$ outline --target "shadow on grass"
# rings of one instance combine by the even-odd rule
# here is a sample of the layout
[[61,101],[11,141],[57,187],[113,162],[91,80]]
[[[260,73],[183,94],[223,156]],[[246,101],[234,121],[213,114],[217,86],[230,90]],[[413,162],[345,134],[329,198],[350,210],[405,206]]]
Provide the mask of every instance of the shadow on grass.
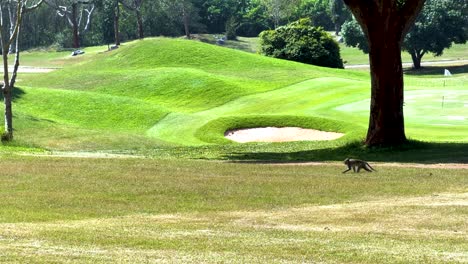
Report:
[[[13,90],[12,98],[13,102],[16,100],[21,98],[25,93],[23,90],[17,87],[15,87],[11,90]],[[3,94],[0,93],[1,94],[0,99],[1,102],[5,101],[4,100]]]
[[466,65],[462,65],[450,66],[449,65],[443,66],[445,65],[439,66],[426,66],[419,69],[406,69],[404,74],[416,76],[431,75],[437,75],[444,76],[444,70],[447,69],[453,74],[458,74],[467,73],[468,71],[468,64],[464,64]]
[[415,141],[411,141],[406,144],[396,147],[389,147],[373,148],[363,146],[360,142],[355,142],[336,148],[331,148],[285,153],[264,152],[248,153],[233,153],[222,157],[233,162],[260,163],[287,163],[315,161],[342,161],[348,157],[363,159],[372,161],[389,162],[412,163],[434,164],[435,163],[468,163],[468,143],[434,143]]

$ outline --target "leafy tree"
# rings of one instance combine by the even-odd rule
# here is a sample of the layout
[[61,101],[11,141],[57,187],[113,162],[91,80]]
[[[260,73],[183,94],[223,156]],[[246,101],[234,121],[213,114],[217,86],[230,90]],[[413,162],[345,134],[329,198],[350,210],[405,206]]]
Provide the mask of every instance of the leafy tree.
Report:
[[205,24],[210,32],[215,32],[219,33],[223,32],[226,26],[226,22],[235,15],[236,11],[236,1],[232,0],[208,0],[200,5],[200,12],[201,22]]
[[367,146],[384,145],[396,145],[406,142],[403,112],[403,74],[401,58],[401,43],[424,5],[425,0],[344,0],[345,4],[348,6],[361,27],[369,44],[369,55],[371,79],[371,100],[369,126],[365,142]]
[[120,3],[126,8],[134,12],[137,19],[138,38],[143,40],[144,36],[143,18],[142,15],[142,7],[144,0],[119,0]]
[[368,55],[369,51],[369,48],[367,40],[360,26],[355,19],[346,22],[342,25],[342,29],[341,32],[345,45],[358,48]]
[[344,0],[330,0],[330,12],[332,20],[335,26],[335,34],[338,36],[341,30],[341,28],[342,24],[348,20],[350,20],[352,16],[350,12],[347,8],[343,1]]
[[[102,33],[102,38],[104,42],[108,44],[113,42],[117,45],[119,45],[120,39],[119,29],[118,25],[119,15],[116,16],[117,0],[103,0],[101,1],[97,1],[96,6],[99,12],[98,17],[100,18],[101,28],[99,28]],[[120,15],[120,9],[119,12]]]
[[297,8],[294,14],[295,20],[302,18],[310,18],[314,26],[322,26],[325,30],[329,31],[334,29],[334,24],[333,24],[331,15],[329,11],[329,0],[303,0]]
[[179,20],[175,22],[181,22],[183,26],[186,38],[189,39],[191,38],[191,29],[199,27],[199,21],[200,19],[199,14],[199,10],[197,6],[197,2],[194,0],[162,0],[161,5],[171,17],[179,18]]
[[[461,1],[455,0],[427,0],[426,4],[417,18],[415,23],[404,39],[402,49],[408,51],[412,58],[414,68],[418,70],[421,66],[421,61],[423,56],[428,53],[432,53],[437,56],[442,55],[444,49],[451,47],[452,43],[466,43],[468,27],[466,23],[468,19],[468,2],[465,0]],[[367,39],[355,20],[346,22],[343,26],[342,33],[345,44],[349,46],[357,47],[367,54],[369,51]]]
[[278,28],[275,30],[269,30],[265,31],[260,34],[261,46],[261,53],[272,57],[290,60],[321,66],[337,68],[343,68],[343,63],[340,56],[338,43],[326,32],[321,27],[313,27],[310,19],[303,19]]
[[237,34],[236,32],[239,25],[238,24],[235,18],[236,17],[231,17],[226,23],[226,35],[227,39],[232,40],[237,40]]
[[[56,10],[57,15],[66,19],[71,27],[73,36],[73,48],[80,48],[80,38],[83,34],[89,30],[91,22],[91,18],[94,11],[95,7],[93,0],[45,0],[45,3],[51,7]],[[82,22],[85,20],[87,21],[83,24]],[[85,15],[86,19],[82,19]]]
[[453,42],[458,43],[466,43],[468,26],[467,24],[468,18],[468,1],[464,0],[428,0],[421,13],[418,17],[415,24],[404,40],[403,49],[410,53],[413,61],[414,68],[419,69],[421,66],[421,59],[427,53],[432,53],[437,56],[442,55],[444,49],[450,48]]
[[262,5],[260,1],[252,1],[250,6],[248,10],[243,13],[239,27],[237,29],[237,33],[242,36],[255,37],[259,35],[259,33],[267,29],[269,29],[268,16],[265,6]]

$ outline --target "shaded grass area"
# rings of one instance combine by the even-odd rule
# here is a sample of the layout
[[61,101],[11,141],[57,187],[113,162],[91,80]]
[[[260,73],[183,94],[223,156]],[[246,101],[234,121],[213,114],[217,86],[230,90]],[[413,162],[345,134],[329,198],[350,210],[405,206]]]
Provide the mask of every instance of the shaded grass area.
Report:
[[427,164],[438,163],[468,163],[468,144],[464,143],[436,143],[415,141],[411,141],[405,145],[388,148],[383,147],[373,148],[369,148],[362,146],[362,142],[356,141],[340,146],[335,146],[309,150],[289,152],[284,153],[271,151],[248,152],[241,151],[237,153],[231,153],[224,156],[227,159],[235,161],[246,161],[283,162],[312,161],[326,161],[343,160],[348,157],[366,159],[366,160],[408,163],[423,163]]
[[468,163],[468,145],[465,143],[439,143],[418,141],[410,140],[410,142],[404,145],[393,147],[388,147],[368,148],[363,145],[364,134],[362,134],[362,140],[356,140],[344,138],[339,140],[331,141],[318,141],[316,142],[304,141],[285,143],[251,143],[201,146],[195,147],[186,146],[182,147],[178,146],[169,146],[159,149],[149,149],[141,150],[145,155],[173,159],[194,159],[225,160],[234,162],[249,163],[282,163],[336,161],[342,162],[347,157],[364,159],[370,161],[431,164],[444,163]]
[[468,179],[464,170],[423,169],[378,167],[378,173],[368,173],[341,175],[342,165],[304,166],[291,166],[236,164],[213,162],[140,159],[79,159],[24,157],[3,157],[0,161],[3,175],[0,181],[0,233],[0,261],[5,262],[79,262],[100,263],[116,261],[127,263],[138,261],[187,262],[218,263],[222,261],[247,262],[339,262],[382,263],[409,262],[416,263],[462,262],[467,259],[466,195]]
[[463,74],[468,72],[468,64],[464,65],[457,65],[435,66],[426,66],[416,70],[417,69],[409,69],[405,70],[405,74],[412,76],[426,76],[437,75],[441,76],[444,74],[444,70],[447,69],[449,70],[451,74]]

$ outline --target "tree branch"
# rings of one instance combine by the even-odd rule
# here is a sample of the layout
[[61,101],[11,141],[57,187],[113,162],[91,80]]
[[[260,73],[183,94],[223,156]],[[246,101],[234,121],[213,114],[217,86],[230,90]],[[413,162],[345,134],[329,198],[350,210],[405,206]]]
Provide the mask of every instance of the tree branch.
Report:
[[83,30],[83,33],[86,32],[89,28],[90,23],[91,25],[91,17],[93,12],[95,8],[94,4],[93,4],[90,10],[86,9],[83,11],[87,12],[88,16],[87,14],[87,21]]
[[38,8],[44,1],[45,0],[40,0],[39,2],[34,5],[27,7],[25,7],[25,12],[30,12]]
[[418,14],[419,14],[423,7],[426,0],[406,0],[402,5],[402,6],[398,15],[401,19],[399,20],[403,23],[401,23],[401,27],[403,30],[403,35],[406,35],[416,19]]

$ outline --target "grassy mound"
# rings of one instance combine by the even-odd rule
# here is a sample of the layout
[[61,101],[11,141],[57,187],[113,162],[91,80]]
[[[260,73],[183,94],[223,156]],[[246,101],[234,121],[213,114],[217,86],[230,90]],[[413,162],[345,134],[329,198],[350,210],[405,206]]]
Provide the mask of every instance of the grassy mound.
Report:
[[[340,146],[363,139],[367,127],[370,89],[369,78],[366,72],[330,69],[276,59],[198,42],[179,39],[155,38],[127,43],[117,50],[109,52],[99,52],[103,47],[95,47],[78,59],[58,58],[60,62],[66,62],[64,68],[47,74],[35,75],[23,75],[19,84],[22,89],[15,100],[16,121],[21,144],[56,149],[72,149],[78,147],[86,150],[155,148],[163,142],[173,145],[194,146],[204,146],[212,144],[233,145],[222,137],[224,130],[234,126],[247,127],[268,125],[285,126],[302,126],[330,131],[338,131],[349,135],[337,141],[325,143],[308,143],[307,148]],[[407,100],[405,112],[411,114],[405,118],[412,122],[406,126],[410,138],[464,141],[467,124],[453,118],[460,107],[446,102],[446,117],[442,116],[440,120],[449,121],[452,133],[444,127],[431,126],[434,121],[423,107],[427,99],[419,96],[416,100]],[[447,80],[417,76],[408,78],[406,90],[410,93],[423,92],[429,86],[440,96],[444,96],[445,92],[437,89]],[[462,75],[446,82],[452,91],[462,91],[464,79]],[[291,150],[295,143],[284,143],[282,148]],[[57,134],[68,140],[57,141]],[[38,120],[31,125],[27,125],[30,120]],[[266,144],[258,144],[261,149]],[[429,126],[431,133],[425,131]]]

